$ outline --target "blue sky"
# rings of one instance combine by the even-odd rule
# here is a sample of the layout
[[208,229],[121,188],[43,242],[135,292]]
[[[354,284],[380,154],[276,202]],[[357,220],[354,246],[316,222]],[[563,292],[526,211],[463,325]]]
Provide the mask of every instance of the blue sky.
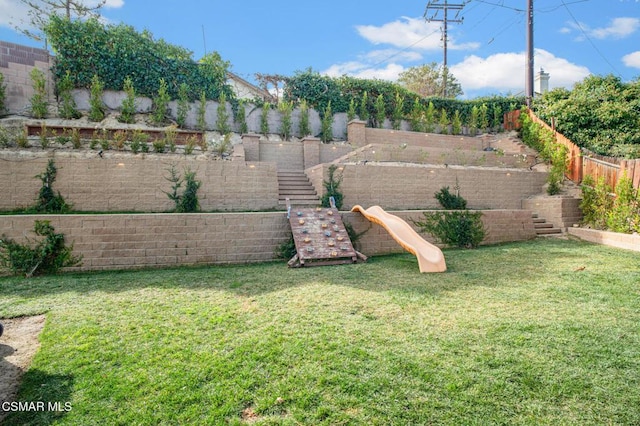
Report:
[[[295,71],[309,69],[334,76],[346,74],[359,77],[395,80],[400,72],[410,67],[443,60],[440,22],[427,23],[423,17],[428,1],[336,0],[313,1],[291,0],[200,1],[186,0],[108,0],[101,14],[111,23],[125,23],[139,30],[148,29],[155,36],[193,51],[196,61],[206,52],[217,51],[232,64],[231,71],[252,82],[256,73],[292,75]],[[569,87],[589,74],[616,74],[626,81],[640,77],[640,0],[534,0],[535,70],[542,68],[550,75],[550,87]],[[465,18],[462,24],[449,24],[448,65],[461,84],[467,98],[492,94],[518,94],[524,91],[525,58],[526,0],[449,0],[449,4],[465,4],[458,18]],[[19,23],[25,12],[20,0],[0,0],[0,40],[42,47],[12,30],[12,23]],[[444,0],[430,0],[435,4],[443,4]]]

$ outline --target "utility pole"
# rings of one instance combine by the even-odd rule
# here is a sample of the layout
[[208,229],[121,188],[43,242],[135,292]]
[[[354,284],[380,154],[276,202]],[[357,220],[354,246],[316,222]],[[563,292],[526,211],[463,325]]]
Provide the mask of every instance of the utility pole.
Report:
[[[447,76],[448,72],[447,61],[448,31],[448,23],[463,23],[463,18],[458,19],[459,13],[464,7],[466,3],[458,4],[449,4],[448,0],[444,0],[444,4],[440,4],[440,0],[430,0],[427,5],[424,13],[424,17],[427,22],[442,22],[443,26],[442,31],[443,35],[442,39],[444,48],[443,75],[443,97],[447,97]],[[451,10],[458,11],[453,19],[448,19],[448,11]],[[439,11],[443,11],[443,19],[436,19]],[[433,12],[433,14],[429,18],[429,12]]]
[[533,39],[534,35],[533,24],[533,0],[527,0],[527,18],[526,41],[527,54],[525,80],[525,98],[527,107],[531,107],[534,89],[533,90],[534,82],[534,43]]

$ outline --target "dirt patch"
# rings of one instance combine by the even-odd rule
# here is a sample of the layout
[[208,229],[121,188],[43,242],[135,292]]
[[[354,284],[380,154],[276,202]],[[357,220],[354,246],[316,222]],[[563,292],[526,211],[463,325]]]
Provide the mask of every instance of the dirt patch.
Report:
[[[3,335],[0,338],[0,378],[0,402],[5,401],[11,401],[15,400],[19,384],[23,374],[30,364],[40,345],[38,338],[45,324],[45,315],[0,320],[4,327]],[[0,410],[0,422],[6,414]]]

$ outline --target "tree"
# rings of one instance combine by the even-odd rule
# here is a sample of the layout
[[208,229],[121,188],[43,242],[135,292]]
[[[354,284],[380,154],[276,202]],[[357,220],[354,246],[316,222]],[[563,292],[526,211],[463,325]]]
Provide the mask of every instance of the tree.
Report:
[[57,15],[65,18],[70,21],[73,18],[80,18],[99,17],[99,10],[106,4],[106,0],[99,0],[97,4],[90,6],[86,4],[88,2],[81,0],[20,0],[21,3],[28,7],[28,11],[29,23],[22,23],[27,27],[23,28],[15,26],[18,31],[31,38],[39,41],[43,39],[42,34],[52,15]]
[[401,85],[407,89],[423,97],[436,96],[443,96],[443,78],[446,72],[446,98],[454,98],[463,95],[462,87],[453,74],[448,70],[434,62],[410,68],[400,74],[398,80]]

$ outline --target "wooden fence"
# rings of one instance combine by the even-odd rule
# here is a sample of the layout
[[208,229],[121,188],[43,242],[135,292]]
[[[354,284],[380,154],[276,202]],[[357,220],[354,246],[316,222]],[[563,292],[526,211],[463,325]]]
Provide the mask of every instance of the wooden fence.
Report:
[[[597,180],[604,177],[606,183],[614,188],[621,177],[625,175],[632,180],[634,188],[640,188],[640,159],[628,160],[612,157],[601,156],[592,153],[579,147],[563,135],[559,133],[540,119],[529,109],[528,114],[533,121],[548,129],[553,131],[556,137],[556,141],[568,147],[569,164],[566,177],[579,184],[582,180],[583,176],[591,176]],[[520,113],[519,111],[513,111],[505,115],[505,128],[511,129],[515,129],[519,128],[518,118]]]

